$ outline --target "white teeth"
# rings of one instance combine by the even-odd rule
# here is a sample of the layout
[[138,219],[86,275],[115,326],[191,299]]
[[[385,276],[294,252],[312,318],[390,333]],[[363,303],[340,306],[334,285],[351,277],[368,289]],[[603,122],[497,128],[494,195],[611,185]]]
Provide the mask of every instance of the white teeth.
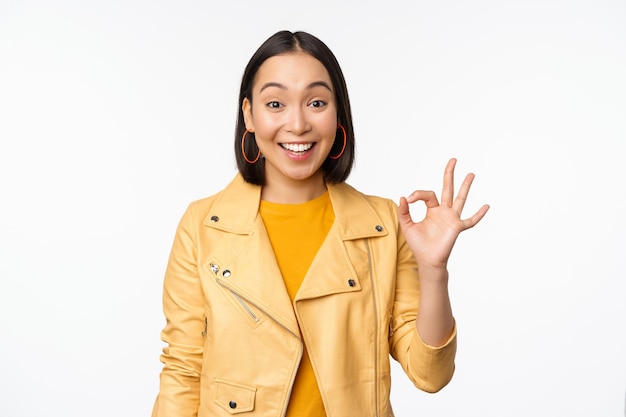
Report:
[[302,144],[295,144],[285,143],[280,145],[282,146],[282,147],[293,152],[304,152],[309,150],[313,145],[313,143]]

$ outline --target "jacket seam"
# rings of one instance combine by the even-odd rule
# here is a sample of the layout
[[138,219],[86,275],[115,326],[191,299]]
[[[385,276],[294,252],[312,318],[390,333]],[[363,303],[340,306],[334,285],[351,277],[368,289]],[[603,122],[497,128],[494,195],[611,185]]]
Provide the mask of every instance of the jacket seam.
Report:
[[367,257],[371,288],[374,317],[374,391],[374,417],[379,416],[379,403],[378,399],[379,393],[379,388],[378,375],[379,371],[378,366],[379,359],[378,344],[379,346],[378,315],[378,308],[376,298],[377,294],[375,284],[371,253],[371,240],[367,239],[365,242],[367,251]]

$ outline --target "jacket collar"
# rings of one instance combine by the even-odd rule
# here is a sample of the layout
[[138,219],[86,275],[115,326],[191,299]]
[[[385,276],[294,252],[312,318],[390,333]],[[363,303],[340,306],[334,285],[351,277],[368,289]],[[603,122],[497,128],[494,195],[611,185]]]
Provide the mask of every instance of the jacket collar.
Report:
[[[239,173],[219,195],[212,209],[204,220],[204,225],[210,227],[238,234],[249,234],[253,232],[261,197],[261,186],[247,183]],[[329,195],[335,216],[335,221],[340,238],[344,241],[370,237],[378,237],[387,235],[387,229],[378,215],[367,201],[364,195],[345,183],[338,184],[328,184]],[[354,221],[354,216],[358,216],[358,221]]]

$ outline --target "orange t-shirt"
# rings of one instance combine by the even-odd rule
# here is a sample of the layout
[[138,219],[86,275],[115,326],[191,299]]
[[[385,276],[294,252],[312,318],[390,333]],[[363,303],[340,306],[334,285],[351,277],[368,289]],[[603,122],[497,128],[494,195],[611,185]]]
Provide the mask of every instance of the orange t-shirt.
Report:
[[[334,220],[334,214],[327,191],[321,196],[308,202],[300,204],[283,204],[261,201],[260,208],[260,213],[262,217],[289,295],[293,302],[303,280],[312,262],[324,240]],[[325,417],[326,415],[314,372],[305,345],[303,356],[293,386],[286,416],[291,417]]]

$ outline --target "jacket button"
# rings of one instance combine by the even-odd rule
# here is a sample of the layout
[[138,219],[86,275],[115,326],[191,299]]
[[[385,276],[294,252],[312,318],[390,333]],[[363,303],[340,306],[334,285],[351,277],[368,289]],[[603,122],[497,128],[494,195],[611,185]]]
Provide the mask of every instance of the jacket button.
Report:
[[350,287],[354,287],[356,284],[355,280],[354,279],[350,279],[348,280],[348,284]]
[[229,402],[229,406],[231,409],[235,409],[237,406],[237,405],[236,401],[232,400]]
[[225,278],[227,278],[231,275],[231,271],[229,270],[224,270],[223,273],[222,273]]
[[211,216],[210,220],[213,222],[217,222],[219,221],[219,217],[214,215],[212,216]]
[[383,231],[383,227],[380,225],[378,225],[375,227],[376,231],[381,232]]
[[215,264],[211,263],[210,266],[211,269],[216,275],[219,271],[219,267]]

